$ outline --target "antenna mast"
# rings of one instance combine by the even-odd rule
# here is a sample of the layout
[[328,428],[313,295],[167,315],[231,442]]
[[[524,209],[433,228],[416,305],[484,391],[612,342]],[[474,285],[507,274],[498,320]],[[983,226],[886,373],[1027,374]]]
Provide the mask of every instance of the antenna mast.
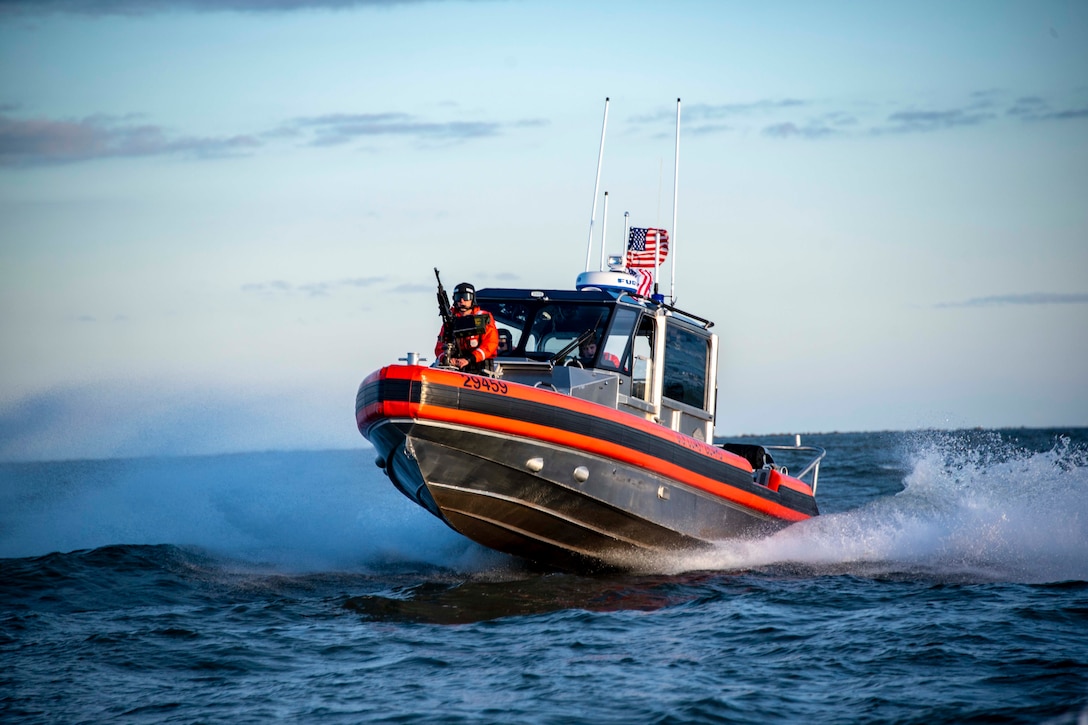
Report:
[[585,271],[590,271],[591,254],[593,234],[593,227],[596,213],[604,146],[607,123],[609,97],[606,97],[599,154],[598,158],[593,200],[587,246],[586,266]]
[[625,269],[627,265],[627,251],[628,247],[630,230],[629,221],[629,212],[625,210],[624,215],[623,250],[622,248],[623,253],[621,257]]
[[599,270],[602,271],[605,269],[606,257],[607,225],[608,199],[609,194],[606,190],[604,193],[604,199],[602,217],[601,249],[600,256],[600,263]]
[[678,191],[680,131],[681,99],[677,99],[674,178],[673,218],[672,223],[672,257],[670,291],[670,303],[675,305],[675,277],[676,267],[677,213]]

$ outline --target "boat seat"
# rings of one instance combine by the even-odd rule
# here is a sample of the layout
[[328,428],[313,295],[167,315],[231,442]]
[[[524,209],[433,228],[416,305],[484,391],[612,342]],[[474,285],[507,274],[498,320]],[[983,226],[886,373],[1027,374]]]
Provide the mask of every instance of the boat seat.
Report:
[[744,458],[752,465],[753,469],[757,471],[769,466],[773,466],[774,462],[770,454],[761,446],[752,444],[730,443],[723,443],[720,447],[725,450],[738,455]]

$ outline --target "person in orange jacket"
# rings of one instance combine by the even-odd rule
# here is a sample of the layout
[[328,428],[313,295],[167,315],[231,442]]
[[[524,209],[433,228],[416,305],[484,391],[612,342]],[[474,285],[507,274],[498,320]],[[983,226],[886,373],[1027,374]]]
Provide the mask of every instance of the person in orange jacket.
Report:
[[439,332],[435,348],[436,359],[439,365],[446,365],[460,369],[479,370],[483,362],[496,356],[498,346],[498,331],[492,315],[477,306],[474,286],[468,283],[459,283],[454,290],[451,312],[455,318],[481,314],[487,318],[486,326],[482,334],[456,337],[454,341],[455,347],[447,360],[444,340],[446,332],[444,323]]

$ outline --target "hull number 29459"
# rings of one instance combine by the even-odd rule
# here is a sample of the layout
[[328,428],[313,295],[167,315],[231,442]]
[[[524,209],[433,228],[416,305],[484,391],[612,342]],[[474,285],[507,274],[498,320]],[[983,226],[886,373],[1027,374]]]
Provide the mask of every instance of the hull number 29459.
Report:
[[483,389],[495,393],[506,395],[509,389],[507,384],[503,382],[489,378],[477,376],[465,376],[463,387],[479,390]]

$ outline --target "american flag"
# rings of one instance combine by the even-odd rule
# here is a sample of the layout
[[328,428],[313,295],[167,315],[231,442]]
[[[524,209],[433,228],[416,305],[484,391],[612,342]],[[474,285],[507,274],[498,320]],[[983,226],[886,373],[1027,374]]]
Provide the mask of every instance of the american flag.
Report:
[[645,228],[630,228],[626,257],[626,265],[631,268],[652,268],[665,261],[668,253],[668,233],[665,229]]
[[643,297],[650,297],[653,291],[654,274],[652,270],[639,268],[629,270],[638,280],[638,286],[636,294]]

